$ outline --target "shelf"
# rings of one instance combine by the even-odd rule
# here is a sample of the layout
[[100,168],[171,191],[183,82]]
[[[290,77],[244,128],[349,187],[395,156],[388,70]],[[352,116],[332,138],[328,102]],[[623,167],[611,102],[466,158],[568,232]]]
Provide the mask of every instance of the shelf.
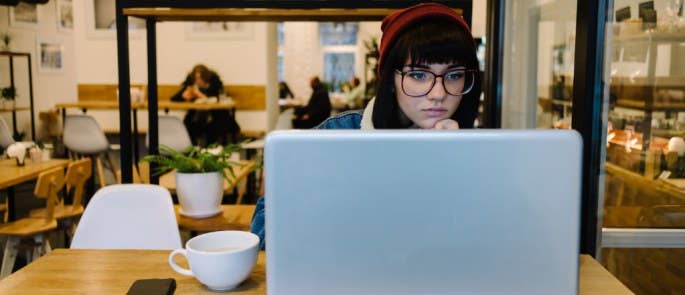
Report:
[[[279,9],[257,8],[124,8],[124,14],[130,16],[154,19],[158,21],[380,21],[386,16],[396,11],[398,9],[371,8],[353,9]],[[457,13],[461,14],[461,9],[455,9]]]
[[645,107],[646,102],[642,100],[624,99],[617,99],[615,106],[621,107],[640,110],[655,111],[685,111],[685,102],[654,102],[653,107],[649,108]]
[[614,44],[619,44],[625,42],[630,42],[643,41],[650,42],[648,41],[665,42],[685,42],[685,32],[671,33],[667,33],[655,32],[653,33],[646,33],[633,35],[623,36],[617,36],[613,38]]
[[0,56],[24,56],[29,57],[30,55],[30,53],[18,52],[4,51],[0,51]]
[[28,107],[18,107],[14,108],[0,108],[0,113],[14,112],[17,111],[30,111],[30,108]]

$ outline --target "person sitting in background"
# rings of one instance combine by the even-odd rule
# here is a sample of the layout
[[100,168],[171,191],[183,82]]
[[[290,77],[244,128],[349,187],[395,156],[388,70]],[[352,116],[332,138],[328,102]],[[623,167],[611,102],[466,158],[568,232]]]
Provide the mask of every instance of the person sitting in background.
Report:
[[318,77],[313,77],[310,81],[310,86],[313,91],[308,104],[304,107],[299,108],[295,110],[295,119],[293,119],[293,128],[298,129],[309,129],[316,126],[328,118],[331,113],[332,107],[328,93],[327,87],[320,81]]
[[282,81],[280,82],[279,83],[279,99],[292,98],[294,98],[295,97],[291,91],[287,83],[283,81]]
[[[204,65],[198,63],[191,71],[183,82],[179,91],[171,97],[171,101],[180,102],[193,102],[199,99],[205,99],[212,96],[217,97],[223,92],[223,84],[219,76],[213,71]],[[205,131],[209,125],[210,116],[210,112],[204,111],[189,110],[184,117],[184,124],[188,131],[194,145],[199,144],[200,138],[206,135]]]
[[[240,132],[240,128],[230,112],[226,110],[203,111],[189,110],[184,119],[184,123],[188,131],[194,145],[207,145],[213,143],[227,144],[227,136],[231,136],[232,141],[237,141],[235,134]],[[218,74],[204,65],[199,64],[193,67],[193,68],[184,81],[180,90],[171,97],[171,101],[182,102],[193,102],[211,97],[217,98],[224,94],[224,86]],[[207,142],[202,142],[204,138]]]

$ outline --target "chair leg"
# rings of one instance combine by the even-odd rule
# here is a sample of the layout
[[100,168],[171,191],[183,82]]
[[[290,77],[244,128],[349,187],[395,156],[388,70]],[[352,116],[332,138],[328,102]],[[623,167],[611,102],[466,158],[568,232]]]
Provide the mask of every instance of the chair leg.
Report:
[[[111,171],[112,175],[116,175],[116,168],[112,159],[109,153],[110,152],[105,152],[105,157],[108,163],[110,171]],[[134,166],[135,168],[135,165]]]
[[18,245],[19,241],[19,237],[8,237],[7,242],[5,246],[3,258],[2,265],[0,272],[0,279],[7,277],[12,271],[16,260],[17,252],[16,246]]
[[99,180],[101,188],[106,186],[103,169],[101,160],[99,156],[95,156],[96,167]]

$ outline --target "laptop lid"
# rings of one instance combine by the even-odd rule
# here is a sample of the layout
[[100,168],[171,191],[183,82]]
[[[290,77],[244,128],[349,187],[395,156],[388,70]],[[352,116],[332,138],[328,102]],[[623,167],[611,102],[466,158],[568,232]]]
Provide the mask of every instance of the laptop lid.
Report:
[[434,131],[291,131],[273,132],[267,138],[265,147],[267,283],[268,292],[272,294],[576,294],[578,273],[581,155],[581,138],[576,131],[498,131],[466,130],[456,132]]

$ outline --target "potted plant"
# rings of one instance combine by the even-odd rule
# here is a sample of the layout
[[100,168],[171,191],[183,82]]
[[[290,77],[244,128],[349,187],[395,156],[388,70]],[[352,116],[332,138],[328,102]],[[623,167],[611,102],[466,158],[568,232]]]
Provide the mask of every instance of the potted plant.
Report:
[[11,107],[4,106],[3,104],[3,108],[13,108],[16,96],[17,96],[15,88],[10,86],[5,88],[0,88],[0,95],[3,99],[5,103],[9,103]]
[[181,208],[178,212],[182,215],[193,218],[203,218],[215,215],[221,212],[221,202],[224,190],[223,181],[225,180],[232,184],[232,179],[228,177],[228,172],[234,177],[234,167],[244,165],[231,159],[231,154],[238,152],[241,148],[240,144],[234,144],[223,147],[214,145],[206,149],[190,146],[182,152],[178,152],[166,146],[160,146],[160,155],[150,155],[145,157],[144,161],[158,165],[153,173],[159,175],[175,170],[176,190]]
[[10,47],[11,39],[12,39],[9,33],[7,32],[3,32],[5,33],[0,34],[0,38],[2,41],[3,46],[2,47],[0,51],[10,51]]

